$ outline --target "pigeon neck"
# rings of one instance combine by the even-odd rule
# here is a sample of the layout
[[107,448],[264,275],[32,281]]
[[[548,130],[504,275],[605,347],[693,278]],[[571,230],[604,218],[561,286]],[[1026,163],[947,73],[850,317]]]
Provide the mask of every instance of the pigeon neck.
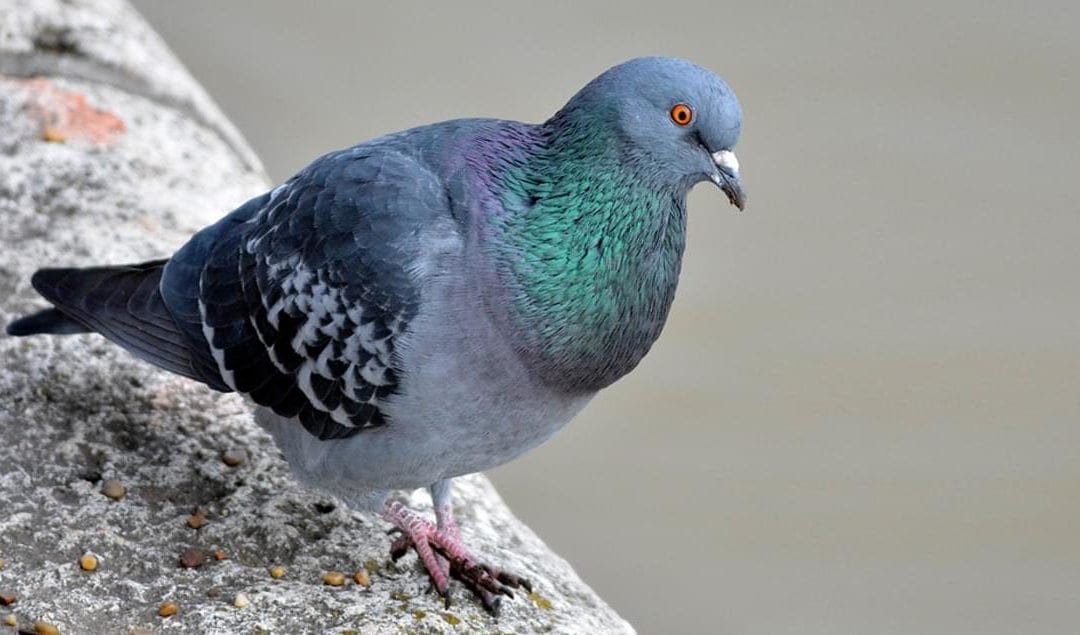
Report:
[[581,127],[557,127],[553,122],[538,127],[535,148],[503,173],[503,206],[509,213],[502,219],[496,253],[510,297],[509,312],[524,356],[546,383],[571,391],[591,392],[607,386],[634,368],[659,335],[674,296],[685,240],[685,192],[652,184],[621,158],[617,141]]

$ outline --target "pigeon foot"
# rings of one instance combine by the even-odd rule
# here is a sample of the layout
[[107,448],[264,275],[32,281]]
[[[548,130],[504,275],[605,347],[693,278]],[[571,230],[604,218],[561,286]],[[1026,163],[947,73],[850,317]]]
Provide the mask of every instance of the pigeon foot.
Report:
[[497,617],[502,596],[513,597],[512,589],[523,588],[527,591],[532,592],[531,583],[526,579],[490,566],[479,561],[463,544],[455,524],[447,523],[440,529],[425,518],[398,501],[390,501],[385,508],[382,515],[402,533],[391,545],[390,555],[395,562],[402,557],[412,548],[425,568],[436,592],[444,599],[445,605],[449,607],[449,579],[454,578],[460,581],[475,594],[488,612]]

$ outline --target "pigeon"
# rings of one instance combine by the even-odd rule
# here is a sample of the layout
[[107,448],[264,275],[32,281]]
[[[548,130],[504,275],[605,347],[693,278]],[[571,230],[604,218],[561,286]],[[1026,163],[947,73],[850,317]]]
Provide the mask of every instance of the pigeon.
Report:
[[[196,235],[169,258],[131,265],[40,269],[31,284],[53,306],[12,322],[6,328],[10,335],[98,333],[146,362],[219,390],[240,392],[255,404],[255,420],[273,436],[299,482],[337,496],[354,509],[377,512],[400,533],[390,547],[395,560],[413,549],[436,591],[447,601],[451,578],[461,581],[492,614],[515,588],[532,589],[528,580],[485,563],[463,544],[452,510],[452,478],[502,465],[546,440],[575,416],[595,394],[633,370],[660,335],[673,301],[686,240],[686,199],[693,185],[710,180],[741,210],[745,201],[735,149],[743,114],[730,87],[710,70],[680,59],[644,56],[614,66],[592,80],[547,121],[537,124],[478,118],[442,122],[397,132],[322,156],[280,186],[245,203]],[[394,494],[428,487],[434,504],[434,523]]]

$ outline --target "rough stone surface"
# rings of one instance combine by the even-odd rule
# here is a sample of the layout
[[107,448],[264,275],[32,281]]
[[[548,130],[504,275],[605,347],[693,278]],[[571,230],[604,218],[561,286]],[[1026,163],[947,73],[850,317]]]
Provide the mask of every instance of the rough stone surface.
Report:
[[146,96],[161,104],[170,106],[220,135],[246,167],[262,172],[261,163],[232,124],[223,117],[207,94],[171,54],[163,41],[126,2],[105,0],[0,0],[0,74],[11,76],[58,76],[116,87],[131,93]]
[[[489,618],[458,584],[452,590],[453,607],[445,610],[411,555],[395,566],[385,559],[390,542],[384,523],[296,485],[268,436],[255,426],[243,400],[152,369],[97,336],[0,338],[0,590],[17,598],[0,615],[14,614],[23,630],[40,620],[57,625],[61,633],[190,632],[204,633],[301,632],[426,633],[503,632],[628,632],[633,630],[507,509],[485,478],[463,478],[456,492],[464,538],[491,559],[536,581],[537,594],[504,602],[501,618]],[[29,286],[29,276],[38,266],[128,262],[167,255],[194,231],[268,185],[254,155],[148,27],[123,3],[110,1],[0,0],[0,324],[42,305]],[[367,569],[371,586],[357,585],[351,573],[341,588],[322,584],[329,570],[351,572]],[[180,556],[193,547],[210,556],[197,568],[181,567]],[[103,483],[116,478],[127,490],[119,500],[102,494]],[[84,572],[78,558],[87,552],[97,555],[97,569]],[[240,449],[247,459],[231,467],[221,457]],[[196,530],[187,521],[201,509],[206,521]],[[176,603],[176,615],[158,616],[165,602]],[[286,574],[275,580],[269,568],[283,565]],[[417,506],[427,505],[426,496],[415,495]]]

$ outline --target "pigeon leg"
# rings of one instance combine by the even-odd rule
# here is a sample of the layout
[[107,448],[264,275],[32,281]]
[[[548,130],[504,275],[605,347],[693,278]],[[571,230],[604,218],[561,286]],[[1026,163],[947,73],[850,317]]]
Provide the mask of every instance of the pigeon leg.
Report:
[[426,569],[437,592],[448,601],[449,579],[433,550],[430,535],[436,532],[430,522],[398,501],[389,501],[384,508],[383,517],[402,531],[402,536],[395,540],[391,547],[391,557],[395,561],[401,557],[412,547]]
[[437,592],[448,601],[448,575],[439,556],[449,561],[449,576],[461,581],[476,594],[485,608],[493,614],[497,614],[502,595],[514,597],[511,589],[521,587],[531,591],[531,584],[523,578],[503,572],[482,563],[462,544],[457,526],[453,519],[450,501],[450,490],[448,481],[441,481],[431,488],[436,510],[437,526],[399,501],[387,501],[382,516],[404,534],[394,542],[391,548],[391,555],[396,561],[412,546],[428,573]]
[[[475,563],[479,561],[466,548],[460,538],[460,532],[453,514],[451,484],[449,480],[443,480],[431,486],[430,491],[432,496],[435,512],[438,531],[457,545],[458,551],[464,554],[467,559]],[[511,573],[501,571],[488,565],[482,565],[493,578],[513,588],[523,587],[530,592],[532,591],[531,583],[526,579]]]
[[451,480],[443,479],[430,486],[429,491],[431,495],[435,512],[438,529],[445,534],[458,539],[460,535],[458,528],[453,516]]
[[[438,531],[455,545],[456,552],[463,555],[461,560],[471,562],[475,565],[479,562],[466,548],[460,538],[460,533],[453,514],[451,486],[449,480],[443,480],[433,485],[430,489],[434,505]],[[502,571],[488,565],[479,565],[493,578],[503,584],[512,588],[522,587],[531,593],[532,589],[531,583],[527,579],[508,572]]]

